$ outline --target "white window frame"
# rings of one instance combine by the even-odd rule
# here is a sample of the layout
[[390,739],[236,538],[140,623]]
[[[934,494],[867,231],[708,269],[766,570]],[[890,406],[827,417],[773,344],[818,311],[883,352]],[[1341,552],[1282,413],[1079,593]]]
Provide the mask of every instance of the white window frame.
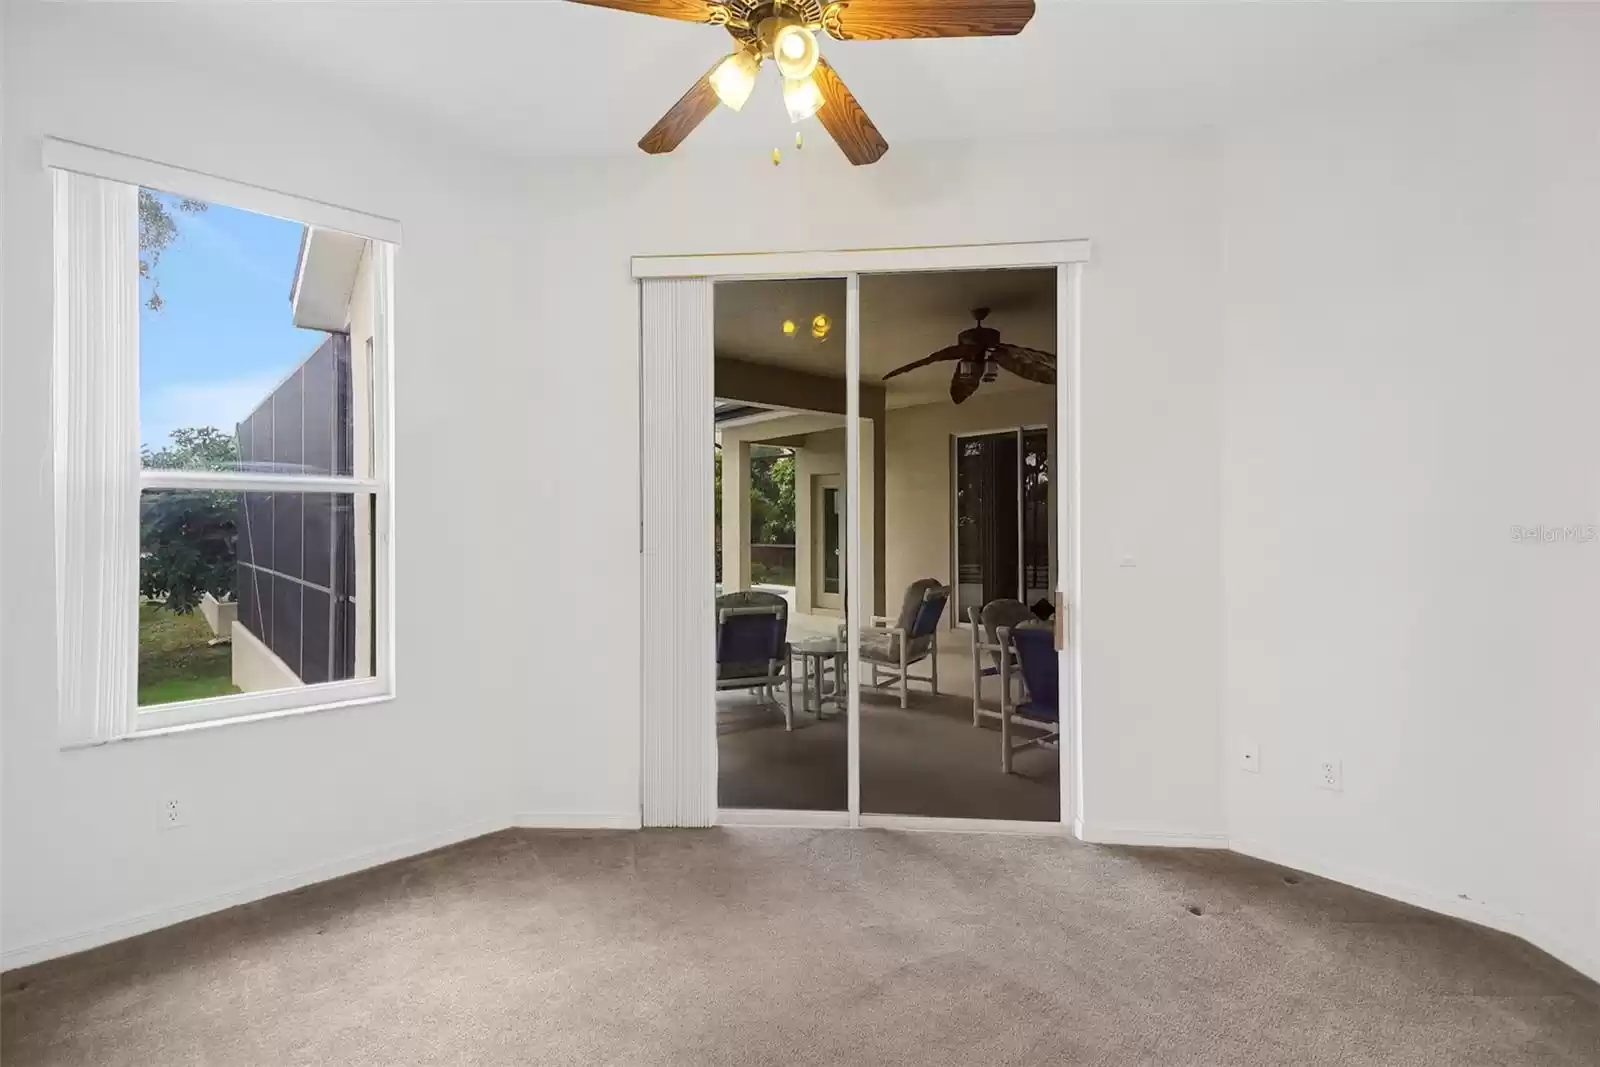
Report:
[[[389,700],[394,695],[392,374],[394,351],[394,261],[401,234],[396,221],[212,175],[47,137],[42,158],[57,185],[54,402],[56,486],[59,716],[62,747],[79,747],[214,723],[240,721]],[[128,268],[114,264],[73,262],[74,252],[91,259],[96,228],[108,235],[102,248],[114,247],[129,220],[117,189],[99,185],[103,197],[89,203],[90,222],[65,221],[85,199],[71,200],[72,175],[161,191],[368,238],[371,242],[374,330],[371,372],[371,477],[289,476],[268,473],[143,470],[137,445],[139,364],[136,273],[130,304]],[[137,563],[140,543],[138,499],[143,491],[174,488],[246,492],[274,491],[352,494],[373,499],[372,605],[373,676],[278,690],[235,694],[138,708],[137,689]],[[109,429],[85,431],[87,411],[105,416],[92,421]]]

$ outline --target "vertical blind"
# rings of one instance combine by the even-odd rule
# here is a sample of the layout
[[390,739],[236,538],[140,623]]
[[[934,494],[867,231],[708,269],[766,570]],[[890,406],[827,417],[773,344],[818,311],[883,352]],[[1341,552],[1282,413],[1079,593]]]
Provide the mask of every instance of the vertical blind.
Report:
[[[713,282],[703,278],[642,280],[641,501],[643,568],[642,816],[645,826],[711,826],[716,812],[716,754],[713,627],[714,596],[713,457],[710,424],[713,401]],[[686,605],[694,605],[698,625],[681,626]]]
[[125,735],[136,707],[138,599],[138,283],[137,190],[134,186],[61,170],[52,171],[55,200],[53,393],[57,671],[60,738],[62,745],[94,744]]

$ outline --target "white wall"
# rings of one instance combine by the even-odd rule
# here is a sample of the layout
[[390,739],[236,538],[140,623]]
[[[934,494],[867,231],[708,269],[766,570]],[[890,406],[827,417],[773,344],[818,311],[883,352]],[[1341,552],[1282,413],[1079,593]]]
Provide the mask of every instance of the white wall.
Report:
[[[504,593],[533,559],[559,563],[531,549],[551,520],[537,452],[554,442],[522,434],[530,397],[542,397],[523,300],[527,287],[548,285],[519,259],[530,199],[515,172],[349,100],[298,86],[292,70],[256,71],[233,51],[147,33],[140,10],[113,6],[9,5],[4,60],[4,270],[6,282],[0,483],[5,503],[0,539],[0,642],[5,650],[0,705],[4,911],[0,931],[5,966],[129,933],[245,896],[504,825],[513,807],[510,776],[538,770],[511,742],[518,724],[542,712],[527,683],[528,618],[549,601]],[[44,134],[75,139],[396,218],[405,229],[397,264],[397,536],[398,699],[387,705],[223,726],[69,752],[57,750],[53,637],[49,626],[53,545],[48,421],[51,283],[49,183],[38,162]],[[185,802],[189,826],[158,831],[157,807],[170,796]],[[637,794],[622,790],[602,799],[637,816]],[[607,763],[633,765],[614,748],[590,754]],[[506,476],[526,479],[526,491],[506,490]],[[469,359],[494,374],[465,373]]]
[[[1203,141],[1110,140],[1076,144],[995,146],[977,154],[956,146],[895,145],[881,164],[854,171],[830,150],[795,154],[775,169],[762,151],[731,154],[689,149],[671,156],[545,165],[524,193],[541,210],[535,239],[528,248],[526,311],[539,322],[550,351],[585,353],[549,364],[546,395],[582,397],[528,426],[534,446],[583,458],[550,467],[551,495],[573,519],[545,527],[540,556],[561,563],[544,575],[541,602],[561,605],[559,627],[568,632],[606,632],[619,648],[638,637],[618,629],[638,595],[636,493],[614,491],[638,470],[638,300],[625,268],[632,254],[1092,238],[1096,256],[1085,272],[1083,647],[1089,825],[1104,832],[1211,835],[1220,842],[1224,831],[1220,778],[1217,373],[1219,356],[1216,158]],[[544,679],[562,715],[528,716],[520,803],[530,812],[611,810],[638,795],[630,754],[639,742],[637,662],[598,641],[567,642],[563,669]],[[811,209],[773,212],[785,200]],[[1123,553],[1134,555],[1137,567],[1118,567]]]
[[[1516,931],[1600,976],[1600,544],[1513,544],[1513,525],[1600,523],[1600,353],[1594,308],[1600,284],[1599,8],[1560,5],[1508,11],[1479,31],[1351,81],[1229,141],[1226,162],[1226,337],[1223,502],[1227,738],[1260,744],[1261,774],[1225,769],[1230,830],[1235,846]],[[1343,760],[1342,794],[1312,785],[1317,761]]]

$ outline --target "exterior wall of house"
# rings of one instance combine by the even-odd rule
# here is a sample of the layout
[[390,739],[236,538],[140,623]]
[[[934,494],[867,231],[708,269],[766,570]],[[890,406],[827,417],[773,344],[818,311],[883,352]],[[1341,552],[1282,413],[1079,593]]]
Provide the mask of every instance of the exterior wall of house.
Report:
[[[243,493],[239,517],[237,601],[239,613],[232,648],[234,685],[247,692],[371,676],[372,512],[366,498],[355,494]],[[363,254],[348,303],[347,332],[330,335],[237,429],[241,460],[251,469],[369,477],[372,472],[371,423],[371,345],[375,326],[370,243]]]
[[292,688],[304,684],[296,673],[260,638],[241,622],[236,620],[231,627],[230,639],[231,649],[231,681],[242,692],[256,692]]
[[[345,493],[248,492],[239,494],[236,592],[240,623],[287,665],[297,684],[349,678],[356,617],[349,603],[353,498]],[[324,475],[349,471],[351,426],[349,339],[344,334],[331,334],[236,428],[240,459],[244,469],[289,474]],[[246,667],[241,673],[246,679],[275,676]],[[249,658],[253,646],[242,642],[235,655]]]

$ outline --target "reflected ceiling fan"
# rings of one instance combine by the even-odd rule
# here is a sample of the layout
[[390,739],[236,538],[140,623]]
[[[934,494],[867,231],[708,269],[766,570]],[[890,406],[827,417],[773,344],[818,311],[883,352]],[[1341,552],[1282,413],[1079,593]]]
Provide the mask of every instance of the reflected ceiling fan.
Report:
[[651,155],[672,152],[710,113],[719,101],[738,112],[749,98],[762,62],[773,61],[784,81],[784,102],[793,123],[815,115],[854,165],[870,164],[881,158],[889,146],[830,64],[821,57],[816,34],[821,30],[842,41],[1011,35],[1019,33],[1034,15],[1035,0],[716,0],[571,0],[581,4],[723,26],[736,41],[736,50],[711,67],[639,142],[639,147]]
[[977,325],[960,333],[956,344],[884,374],[884,380],[939,362],[956,361],[957,365],[950,384],[950,394],[954,403],[960,404],[972,395],[982,383],[995,381],[1001,368],[1029,381],[1053,386],[1056,382],[1056,359],[1053,354],[1030,348],[1002,342],[998,331],[982,324],[991,312],[987,307],[973,310]]

